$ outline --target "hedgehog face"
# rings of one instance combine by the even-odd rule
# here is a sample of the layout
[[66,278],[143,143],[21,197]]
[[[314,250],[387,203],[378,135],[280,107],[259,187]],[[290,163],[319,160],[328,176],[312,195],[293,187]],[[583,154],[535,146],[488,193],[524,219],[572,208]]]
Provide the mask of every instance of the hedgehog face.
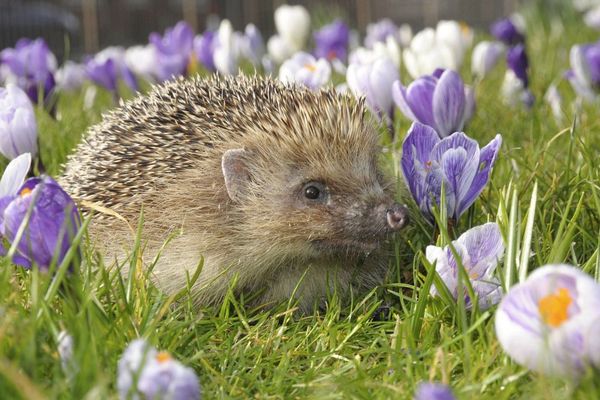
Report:
[[336,256],[350,256],[372,252],[380,247],[389,234],[403,227],[407,221],[407,209],[395,203],[393,187],[377,167],[376,151],[346,152],[343,161],[332,154],[321,154],[322,158],[314,159],[316,153],[307,148],[305,155],[295,153],[292,163],[291,156],[275,160],[251,150],[234,149],[226,152],[223,158],[223,171],[227,190],[230,197],[244,216],[247,227],[255,230],[259,228],[261,232],[253,232],[254,238],[258,234],[265,238],[265,245],[269,246],[269,238],[277,238],[278,251],[291,257],[318,258]]

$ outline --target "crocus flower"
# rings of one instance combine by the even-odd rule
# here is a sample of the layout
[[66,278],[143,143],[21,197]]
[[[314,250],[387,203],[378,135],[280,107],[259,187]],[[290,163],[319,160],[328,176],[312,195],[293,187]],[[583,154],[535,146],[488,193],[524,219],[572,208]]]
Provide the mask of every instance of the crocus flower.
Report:
[[58,333],[57,340],[57,349],[61,363],[61,366],[65,374],[69,379],[73,379],[77,371],[77,366],[75,361],[73,357],[74,353],[74,341],[72,336],[68,332],[64,330]]
[[481,79],[485,77],[496,65],[501,56],[504,52],[504,46],[501,42],[487,41],[481,41],[474,47],[472,55],[472,62],[471,67],[472,73]]
[[317,59],[308,53],[300,52],[282,64],[279,71],[279,79],[283,82],[293,82],[302,84],[311,89],[317,89],[328,83],[331,75],[331,65],[323,58]]
[[391,37],[399,42],[399,29],[393,21],[388,18],[384,18],[374,23],[369,23],[366,28],[366,35],[364,41],[365,46],[368,48],[372,48],[376,42],[384,42],[390,37]]
[[194,35],[192,28],[185,21],[180,21],[173,27],[166,30],[163,36],[155,32],[150,34],[149,41],[156,49],[157,61],[157,79],[161,82],[169,79],[174,76],[185,75],[187,70],[193,45]]
[[447,44],[437,40],[436,31],[431,28],[425,28],[414,36],[410,43],[409,47],[404,49],[402,53],[405,67],[411,76],[416,79],[421,76],[431,74],[438,68],[458,70],[460,66],[461,56],[459,61],[458,54],[454,54],[454,49]]
[[442,20],[437,23],[436,30],[436,42],[448,46],[452,51],[455,65],[457,69],[461,66],[466,52],[472,45],[474,35],[472,30],[468,25],[452,20]]
[[592,28],[600,30],[600,3],[593,8],[587,11],[584,16],[584,21],[586,25]]
[[159,74],[163,72],[159,71],[159,67],[158,52],[155,46],[151,44],[146,45],[139,45],[128,47],[125,51],[124,58],[126,66],[134,73],[139,76],[148,81],[153,82],[157,81]]
[[76,63],[72,61],[66,61],[64,65],[56,71],[55,78],[56,76],[56,85],[58,90],[65,91],[73,91],[77,90],[82,86],[86,79],[86,75],[85,68],[82,64]]
[[455,400],[455,396],[453,395],[452,390],[448,386],[441,383],[431,382],[421,382],[418,386],[415,392],[414,400]]
[[524,85],[523,81],[517,77],[515,73],[511,69],[507,69],[501,88],[502,98],[507,105],[514,107],[520,104],[525,105],[528,109],[534,104],[535,98],[531,91],[526,87]]
[[18,193],[19,189],[23,184],[31,166],[31,162],[32,158],[30,153],[23,153],[9,162],[4,172],[0,181],[0,198],[7,196],[14,196]]
[[594,101],[600,88],[600,40],[599,42],[573,46],[570,51],[570,62],[571,68],[565,75],[578,95],[587,101]]
[[268,53],[270,57],[276,64],[280,64],[289,58],[294,54],[293,50],[288,44],[280,35],[274,35],[270,37],[267,43],[267,47]]
[[[473,228],[463,234],[456,240],[452,242],[452,246],[459,258],[470,280],[474,292],[477,296],[479,309],[484,310],[500,301],[502,294],[499,280],[493,274],[504,252],[504,245],[498,225],[494,223],[487,223]],[[435,263],[436,270],[454,297],[458,298],[458,283],[459,277],[458,264],[449,245],[442,248],[429,245],[426,249],[426,258],[431,264]],[[465,303],[468,309],[472,307],[472,303],[464,287]],[[430,292],[433,296],[439,295],[437,289],[432,285]]]
[[393,61],[398,70],[400,66],[401,50],[396,40],[389,36],[384,42],[375,42],[371,48],[359,47],[353,50],[349,57],[349,64],[368,64],[380,58],[388,58]]
[[343,61],[346,60],[348,50],[349,36],[349,28],[342,20],[337,20],[325,26],[318,31],[314,33],[314,37],[316,45],[315,52],[315,57],[324,58],[328,60],[338,59]]
[[235,75],[238,71],[238,65],[240,53],[240,38],[233,30],[233,28],[229,20],[225,19],[221,22],[218,31],[213,55],[213,59],[216,70],[225,75]]
[[246,26],[241,46],[241,52],[244,57],[249,60],[252,64],[256,66],[261,65],[261,63],[265,54],[265,44],[262,36],[260,32],[257,27],[253,24],[249,24]]
[[454,132],[461,131],[467,121],[471,118],[474,108],[474,98],[473,91],[465,86],[459,74],[451,70],[436,70],[433,75],[421,77],[413,82],[406,88],[397,80],[392,87],[393,100],[406,117],[416,122],[431,126],[441,138],[447,136]]
[[39,38],[35,40],[25,39],[20,39],[14,48],[8,48],[0,52],[0,63],[9,66],[10,74],[7,78],[9,82],[16,84],[27,93],[31,100],[37,104],[39,89],[43,89],[43,99],[46,99],[51,92],[55,85],[54,71],[56,70],[56,60],[43,39]]
[[495,327],[497,337],[504,350],[519,364],[536,371],[550,375],[577,377],[589,366],[600,367],[598,340],[598,332],[600,317],[600,284],[579,269],[568,265],[559,265],[548,265],[537,269],[523,282],[513,287],[505,296],[496,312]]
[[293,53],[303,49],[310,32],[310,16],[306,8],[300,5],[291,6],[285,4],[278,7],[274,13],[275,24],[278,34],[286,43],[289,46]]
[[513,45],[525,42],[524,31],[524,20],[520,15],[516,14],[508,18],[499,19],[491,25],[490,30],[491,34],[498,40],[508,45]]
[[196,36],[193,43],[194,53],[197,59],[207,70],[211,71],[215,70],[213,55],[214,55],[214,41],[216,37],[216,32],[208,30],[201,35]]
[[472,205],[487,183],[501,144],[501,136],[497,135],[488,145],[480,149],[478,143],[461,132],[456,132],[451,135],[441,139],[432,127],[414,122],[403,142],[401,165],[405,180],[416,203],[430,224],[434,222],[433,211],[433,204],[439,205],[440,196],[443,182],[445,192],[447,216],[456,220]]
[[524,104],[528,107],[532,107],[534,100],[534,96],[528,88],[529,83],[528,74],[528,59],[524,47],[521,43],[507,50],[507,64],[508,68],[501,89],[505,103],[513,106],[520,102]]
[[13,159],[19,155],[25,153],[31,153],[34,157],[38,152],[37,140],[37,125],[33,106],[27,94],[18,87],[12,84],[8,84],[6,88],[0,88],[0,153],[8,159]]
[[97,53],[93,58],[88,58],[85,63],[86,67],[86,71],[88,78],[97,84],[116,94],[117,92],[119,79],[123,80],[133,91],[138,89],[137,81],[130,69],[126,66],[124,49],[119,47],[109,47]]
[[564,120],[564,115],[562,109],[562,102],[563,102],[562,98],[555,84],[551,84],[548,88],[544,96],[544,99],[549,106],[552,112],[553,116],[557,123],[562,124]]
[[348,86],[355,96],[365,96],[367,104],[372,111],[381,118],[388,118],[390,121],[393,114],[392,84],[399,79],[398,69],[392,60],[386,57],[380,57],[376,59],[363,64],[357,63],[349,65],[346,76]]
[[117,385],[121,399],[159,399],[182,400],[193,400],[201,398],[201,391],[199,383],[194,371],[175,360],[166,352],[159,352],[142,339],[137,339],[128,346],[118,364],[118,376]]
[[30,178],[19,188],[17,194],[0,198],[0,234],[12,244],[16,240],[19,229],[30,213],[28,222],[17,245],[13,260],[15,264],[30,268],[35,264],[42,270],[47,270],[53,259],[57,258],[57,265],[62,262],[80,225],[80,220],[76,205],[66,192],[50,177],[45,176],[40,178]]
[[527,71],[529,66],[528,59],[525,49],[524,45],[519,44],[515,46],[510,48],[507,53],[507,65],[514,73],[523,83],[524,87],[528,87],[529,82],[528,77]]

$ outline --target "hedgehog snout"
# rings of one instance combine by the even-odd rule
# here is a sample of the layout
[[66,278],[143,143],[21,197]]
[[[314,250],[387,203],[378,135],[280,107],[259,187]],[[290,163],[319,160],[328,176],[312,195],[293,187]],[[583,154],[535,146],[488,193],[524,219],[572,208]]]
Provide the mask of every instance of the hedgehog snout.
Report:
[[406,206],[404,206],[394,203],[391,207],[386,210],[386,220],[388,227],[395,231],[399,230],[408,224],[409,220],[409,212]]

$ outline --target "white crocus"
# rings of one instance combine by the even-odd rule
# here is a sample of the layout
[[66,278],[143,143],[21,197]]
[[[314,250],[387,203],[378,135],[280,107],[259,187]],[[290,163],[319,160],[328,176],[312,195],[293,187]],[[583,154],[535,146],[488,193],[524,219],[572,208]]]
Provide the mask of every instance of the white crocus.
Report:
[[272,60],[277,64],[281,64],[286,60],[291,57],[294,52],[288,44],[282,37],[278,35],[274,35],[269,39],[267,43],[267,47],[268,53]]
[[154,81],[157,74],[157,69],[158,61],[156,49],[152,44],[142,46],[140,45],[130,47],[126,49],[124,57],[125,59],[125,63],[130,70],[147,80]]
[[482,79],[497,65],[498,61],[505,51],[505,47],[501,42],[493,41],[480,41],[475,47],[472,52],[471,67],[472,73],[480,79]]
[[518,363],[533,370],[550,375],[577,377],[585,372],[586,368],[591,366],[600,367],[600,349],[598,341],[598,328],[600,324],[600,284],[579,269],[568,265],[546,265],[534,271],[524,282],[514,286],[505,296],[496,312],[495,327],[497,337],[504,350]]
[[24,153],[10,161],[5,169],[0,182],[0,197],[13,196],[17,194],[18,190],[24,182],[30,169],[32,157],[30,153]]
[[214,60],[215,68],[221,73],[225,75],[234,75],[238,73],[239,51],[239,44],[240,36],[236,35],[230,20],[224,19],[221,23],[217,32],[216,45],[214,53]]
[[307,53],[299,52],[290,59],[284,62],[281,66],[279,72],[279,79],[285,83],[298,83],[306,86],[311,89],[317,89],[328,83],[331,75],[331,67],[327,60],[323,58],[317,59],[313,56]]
[[298,5],[293,6],[287,5],[282,5],[275,10],[274,16],[276,29],[280,37],[284,40],[294,53],[304,48],[307,39],[310,33],[310,15],[305,7]]
[[525,87],[522,81],[515,75],[513,71],[509,69],[506,72],[501,88],[501,93],[504,103],[512,107],[518,106],[523,103],[528,108],[532,106],[534,101],[534,97],[530,90]]
[[436,43],[445,45],[451,48],[453,54],[455,66],[458,68],[462,63],[466,52],[472,45],[474,35],[472,30],[468,25],[452,20],[443,20],[438,22],[436,29]]
[[409,47],[405,49],[402,54],[403,62],[409,74],[415,79],[424,75],[431,75],[437,68],[441,68],[457,70],[459,66],[456,58],[451,47],[445,43],[441,43],[436,40],[436,31],[431,28],[426,28],[415,35],[411,42]]
[[[504,253],[504,243],[498,225],[494,223],[488,223],[473,228],[464,233],[456,240],[452,242],[453,249],[459,257],[468,276],[474,292],[477,296],[479,309],[483,310],[498,303],[503,295],[499,280],[494,275],[495,270]],[[428,261],[436,266],[436,271],[440,276],[455,299],[459,298],[458,287],[459,278],[458,263],[449,245],[443,248],[431,245],[426,247],[426,257]],[[467,295],[465,287],[465,303],[468,309],[472,307],[472,301]],[[434,296],[438,294],[437,289],[432,285],[430,292]]]

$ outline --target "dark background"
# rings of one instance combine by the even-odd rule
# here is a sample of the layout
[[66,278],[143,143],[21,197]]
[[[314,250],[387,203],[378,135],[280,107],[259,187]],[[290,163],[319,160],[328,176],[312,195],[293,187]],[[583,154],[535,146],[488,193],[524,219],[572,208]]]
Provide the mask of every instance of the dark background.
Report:
[[[86,53],[92,53],[110,45],[126,46],[146,43],[149,32],[162,31],[182,19],[188,21],[199,34],[220,18],[229,18],[236,30],[241,30],[251,21],[258,26],[266,39],[274,32],[273,10],[285,1],[277,0],[47,0],[0,0],[0,49],[13,46],[20,37],[44,37],[60,61],[65,57],[76,58]],[[433,25],[440,19],[454,19],[464,21],[473,26],[485,29],[493,20],[512,13],[517,5],[515,0],[321,0],[287,1],[291,4],[303,4],[311,12],[313,19],[313,29],[337,17],[342,17],[353,27],[363,32],[368,23],[387,16],[397,23],[409,23],[415,31],[429,25]]]

